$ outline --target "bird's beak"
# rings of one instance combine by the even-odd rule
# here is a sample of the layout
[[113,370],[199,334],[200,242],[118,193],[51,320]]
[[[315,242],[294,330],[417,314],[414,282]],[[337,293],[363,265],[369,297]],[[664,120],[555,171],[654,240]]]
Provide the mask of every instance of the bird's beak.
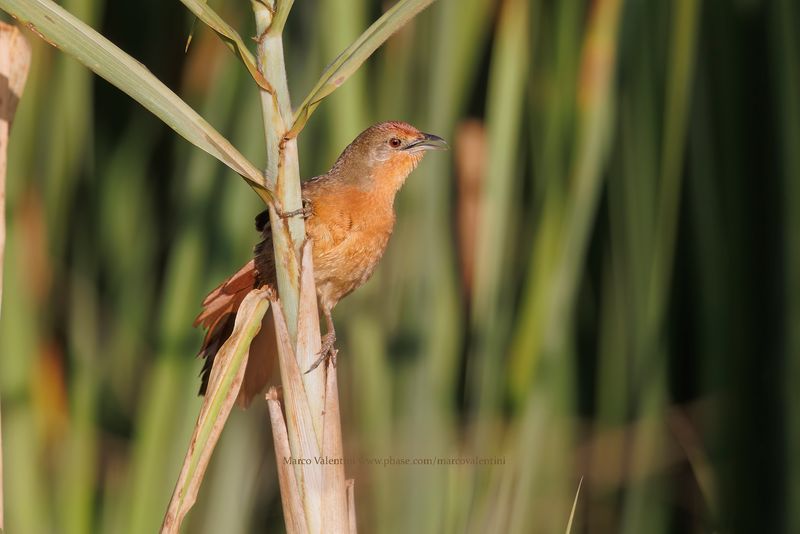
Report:
[[445,150],[449,149],[449,145],[440,137],[432,134],[422,133],[423,137],[418,140],[413,142],[405,147],[404,150],[414,152],[428,150]]

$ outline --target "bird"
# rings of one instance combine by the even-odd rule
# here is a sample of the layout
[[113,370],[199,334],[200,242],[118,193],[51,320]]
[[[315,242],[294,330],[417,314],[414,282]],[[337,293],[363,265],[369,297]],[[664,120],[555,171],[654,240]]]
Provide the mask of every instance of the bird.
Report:
[[[327,324],[318,359],[309,372],[328,356],[335,357],[336,334],[331,312],[337,303],[362,285],[371,277],[385,251],[396,221],[394,206],[395,196],[428,150],[446,150],[449,146],[441,137],[421,131],[406,122],[390,121],[376,124],[363,131],[344,150],[327,173],[311,178],[301,184],[303,209],[278,215],[283,217],[304,216],[307,237],[311,242],[318,304]],[[277,292],[275,263],[268,211],[263,211],[255,217],[256,230],[261,233],[261,240],[254,248],[253,259],[208,294],[194,323],[206,330],[199,354],[205,360],[201,373],[200,395],[204,395],[217,352],[232,332],[236,313],[244,297],[253,289],[267,286]],[[263,320],[261,330],[251,344],[245,375],[237,400],[240,407],[247,407],[255,396],[263,390],[269,381],[276,351],[274,328],[269,313]]]

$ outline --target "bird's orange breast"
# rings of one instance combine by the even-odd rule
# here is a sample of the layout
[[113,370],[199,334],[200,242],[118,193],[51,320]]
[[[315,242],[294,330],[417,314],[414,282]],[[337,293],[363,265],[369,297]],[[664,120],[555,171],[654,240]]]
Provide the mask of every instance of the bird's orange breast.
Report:
[[326,194],[325,189],[310,193],[307,197],[312,207],[312,213],[307,222],[307,235],[312,238],[316,286],[322,303],[332,305],[361,285],[370,277],[386,248],[395,220],[391,199],[387,199],[375,191],[366,191],[357,187],[339,186],[334,194]]

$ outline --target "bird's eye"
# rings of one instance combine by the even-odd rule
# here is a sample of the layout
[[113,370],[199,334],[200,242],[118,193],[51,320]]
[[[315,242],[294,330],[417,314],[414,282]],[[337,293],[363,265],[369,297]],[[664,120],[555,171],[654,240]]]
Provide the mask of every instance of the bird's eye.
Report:
[[389,145],[394,148],[396,148],[400,147],[402,143],[400,139],[396,138],[391,138],[389,141]]

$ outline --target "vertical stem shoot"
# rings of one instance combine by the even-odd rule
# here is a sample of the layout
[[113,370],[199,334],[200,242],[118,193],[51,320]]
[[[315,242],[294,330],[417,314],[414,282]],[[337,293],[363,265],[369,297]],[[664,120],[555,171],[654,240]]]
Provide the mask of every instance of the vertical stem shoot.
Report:
[[297,210],[302,207],[298,156],[296,140],[286,138],[287,124],[292,118],[292,113],[285,67],[282,38],[282,24],[272,27],[274,15],[278,10],[285,16],[287,7],[280,5],[283,0],[275,0],[265,3],[254,0],[252,4],[255,16],[258,39],[257,54],[257,66],[273,88],[272,92],[261,89],[261,96],[268,163],[265,172],[268,184],[275,189],[276,205],[270,214],[276,260],[278,289],[292,343],[296,343],[299,288],[299,269],[298,254],[305,236],[305,229],[302,217],[281,218],[279,213]]

